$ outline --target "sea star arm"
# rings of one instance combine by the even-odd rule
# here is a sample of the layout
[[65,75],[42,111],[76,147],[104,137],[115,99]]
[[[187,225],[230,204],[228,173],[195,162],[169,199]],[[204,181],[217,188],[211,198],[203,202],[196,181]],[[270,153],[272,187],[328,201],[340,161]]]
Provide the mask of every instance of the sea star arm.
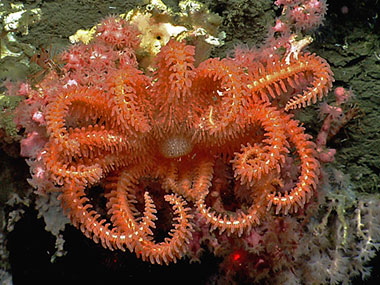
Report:
[[[155,59],[157,71],[155,72],[153,81],[154,83],[152,91],[153,94],[152,101],[158,112],[155,119],[156,123],[159,124],[162,130],[182,128],[184,123],[188,121],[192,114],[192,110],[194,101],[190,90],[193,78],[195,74],[194,69],[194,61],[195,47],[171,39],[161,50]],[[186,127],[189,127],[188,122]]]
[[150,85],[150,80],[139,70],[129,65],[126,65],[122,68],[112,72],[108,79],[106,84],[108,89],[104,95],[107,97],[103,99],[106,103],[111,113],[107,115],[114,119],[113,126],[124,132],[131,133],[147,133],[150,129],[149,113],[147,110],[152,109],[148,96],[147,89]]
[[58,198],[62,200],[62,205],[73,224],[75,226],[81,230],[88,238],[92,238],[97,243],[100,241],[103,247],[113,250],[117,248],[125,251],[124,247],[126,238],[125,234],[118,232],[116,228],[112,228],[110,223],[103,219],[99,213],[94,210],[92,204],[88,203],[89,199],[86,197],[85,188],[86,188],[85,184],[72,181],[65,186],[64,187],[61,196]]
[[289,152],[287,148],[288,144],[286,140],[285,131],[286,125],[289,120],[286,116],[281,115],[274,107],[271,107],[264,103],[265,104],[256,104],[251,107],[250,120],[252,124],[259,124],[263,129],[265,138],[261,141],[254,144],[253,146],[248,143],[246,146],[242,146],[241,150],[235,154],[235,158],[231,162],[233,166],[235,177],[240,180],[242,184],[246,184],[251,186],[260,179],[263,175],[267,174],[274,169],[280,172],[280,163],[285,161],[285,155]]
[[[173,163],[172,162],[164,176],[163,184],[163,188],[168,191],[170,190],[178,194],[183,196],[187,199],[191,201],[196,201],[198,197],[207,195],[208,189],[211,185],[211,181],[213,176],[214,159],[209,155],[204,158],[199,158],[192,162],[191,161],[183,163],[180,168],[177,164]],[[198,154],[199,157],[203,155]]]
[[314,143],[308,140],[309,136],[304,133],[304,129],[297,125],[297,121],[293,120],[290,120],[287,125],[287,135],[291,144],[294,145],[298,156],[301,162],[301,166],[300,175],[296,184],[291,190],[285,192],[275,191],[267,196],[268,204],[267,208],[270,209],[272,205],[276,207],[275,211],[277,215],[280,211],[286,214],[289,212],[297,212],[299,209],[304,207],[305,203],[309,201],[312,195],[313,191],[315,191],[317,186],[320,169],[319,163],[315,157],[316,155]]
[[196,203],[197,211],[207,224],[211,225],[212,230],[218,229],[220,233],[226,231],[228,235],[234,233],[240,236],[245,232],[249,232],[253,227],[259,225],[267,213],[266,207],[267,201],[267,197],[275,188],[274,183],[276,175],[276,171],[272,171],[268,174],[264,174],[259,183],[256,184],[254,188],[247,188],[246,191],[249,191],[249,196],[251,196],[253,202],[247,210],[240,209],[233,212],[223,210],[221,211],[216,211],[211,207],[207,206],[206,201],[207,191],[206,195],[197,197]]
[[[111,87],[107,92],[91,87],[70,87],[63,89],[47,107],[46,116],[47,130],[50,135],[50,140],[43,152],[43,158],[46,166],[56,183],[62,185],[65,180],[80,181],[84,183],[94,184],[107,172],[113,169],[127,164],[127,151],[131,152],[131,150],[144,152],[140,146],[144,135],[149,129],[148,118],[135,105],[141,105],[147,83],[146,78],[131,67],[116,72],[110,76],[109,83]],[[134,160],[133,155],[128,155],[128,160],[131,164]],[[140,140],[135,137],[138,132],[143,135]],[[116,151],[120,155],[115,155]]]
[[196,69],[197,75],[194,80],[193,85],[194,96],[204,99],[207,103],[203,108],[201,115],[194,125],[194,127],[197,131],[195,137],[200,143],[213,144],[223,144],[240,134],[245,126],[247,121],[245,118],[245,107],[247,100],[246,76],[242,69],[229,59],[221,59],[214,58],[201,63]]
[[147,192],[144,194],[145,208],[141,221],[138,221],[136,216],[138,212],[132,204],[133,198],[133,193],[139,179],[145,173],[137,167],[122,172],[119,177],[116,183],[112,184],[117,188],[112,189],[108,197],[109,201],[107,205],[109,210],[113,224],[130,238],[128,248],[133,249],[138,257],[141,256],[143,260],[149,259],[151,263],[166,264],[176,260],[184,255],[187,249],[187,246],[190,241],[193,226],[190,220],[193,217],[188,213],[190,209],[186,207],[186,203],[181,196],[174,194],[164,196],[165,200],[171,204],[174,212],[176,222],[169,233],[170,238],[165,238],[164,242],[156,243],[152,240],[152,233],[150,229],[155,227],[153,220],[157,219],[155,215],[156,210],[153,201]]
[[299,62],[300,70],[305,64],[304,72],[306,71],[311,72],[314,79],[311,83],[311,86],[309,87],[301,94],[293,96],[287,103],[285,107],[286,111],[310,105],[312,101],[312,103],[316,103],[317,99],[319,100],[328,93],[332,86],[333,78],[332,72],[326,60],[312,54],[306,54],[298,56],[300,57],[297,60],[291,59],[290,64],[293,62]]
[[315,103],[317,99],[320,99],[327,94],[332,85],[333,79],[331,70],[327,62],[323,59],[313,54],[306,53],[299,55],[297,59],[291,56],[289,62],[284,59],[269,59],[266,63],[259,62],[251,66],[249,70],[249,85],[253,97],[260,96],[264,101],[269,101],[268,95],[274,98],[288,92],[289,87],[294,89],[305,84],[305,78],[307,82],[306,90],[301,94],[295,95],[285,104],[285,111],[292,109],[304,107],[312,102]]

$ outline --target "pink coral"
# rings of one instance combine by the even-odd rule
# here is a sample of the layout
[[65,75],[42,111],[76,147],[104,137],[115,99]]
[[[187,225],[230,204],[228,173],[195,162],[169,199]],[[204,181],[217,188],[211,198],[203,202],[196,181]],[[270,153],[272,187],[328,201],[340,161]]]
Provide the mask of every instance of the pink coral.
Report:
[[128,47],[134,49],[138,47],[140,42],[138,35],[139,33],[137,29],[131,25],[126,21],[120,18],[112,17],[108,17],[99,25],[97,29],[97,34],[98,32],[97,38],[120,49],[121,48]]
[[347,90],[343,87],[340,86],[340,87],[335,88],[334,92],[336,101],[337,106],[338,105],[340,105],[346,102],[355,96],[351,90]]
[[309,30],[317,27],[321,24],[324,19],[324,16],[327,10],[327,5],[325,0],[279,0],[274,3],[278,6],[284,6],[283,14],[284,14],[287,20],[289,25],[293,25],[298,30]]
[[47,142],[47,139],[41,136],[40,134],[36,132],[32,132],[27,135],[27,137],[21,140],[21,148],[20,155],[24,157],[35,158],[36,158],[41,151],[44,146]]

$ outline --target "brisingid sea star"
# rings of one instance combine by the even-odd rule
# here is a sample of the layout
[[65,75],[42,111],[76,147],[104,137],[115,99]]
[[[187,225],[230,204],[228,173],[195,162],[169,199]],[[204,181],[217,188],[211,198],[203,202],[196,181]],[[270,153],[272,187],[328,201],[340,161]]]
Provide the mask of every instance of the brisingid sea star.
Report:
[[[43,161],[50,176],[61,189],[63,206],[74,224],[88,236],[108,248],[134,251],[136,255],[153,263],[169,263],[183,256],[192,237],[194,214],[199,215],[214,229],[231,234],[241,235],[256,225],[270,213],[273,205],[275,214],[297,212],[310,199],[318,181],[319,164],[315,157],[314,146],[302,127],[285,110],[307,105],[326,94],[331,85],[332,78],[330,68],[323,59],[311,54],[300,54],[297,59],[291,56],[289,63],[279,57],[264,62],[261,60],[250,62],[248,66],[236,58],[219,59],[213,58],[194,66],[195,47],[171,39],[156,57],[154,76],[145,75],[132,64],[125,64],[107,71],[106,79],[98,86],[93,82],[87,86],[75,84],[59,89],[59,93],[47,104],[46,119],[49,141],[43,150]],[[220,170],[232,173],[234,182],[247,197],[244,208],[231,211],[223,208],[223,201],[217,207],[207,201],[210,191],[216,191],[215,181],[220,177]],[[161,242],[155,242],[153,238],[156,216],[156,206],[150,193],[140,189],[143,183],[154,184],[155,193],[161,193],[172,208],[175,222],[167,237]],[[107,199],[106,212],[99,212],[87,197],[90,190],[101,182]],[[299,165],[298,180],[284,187],[283,169],[288,157],[297,158]],[[291,100],[280,101],[298,92]]]

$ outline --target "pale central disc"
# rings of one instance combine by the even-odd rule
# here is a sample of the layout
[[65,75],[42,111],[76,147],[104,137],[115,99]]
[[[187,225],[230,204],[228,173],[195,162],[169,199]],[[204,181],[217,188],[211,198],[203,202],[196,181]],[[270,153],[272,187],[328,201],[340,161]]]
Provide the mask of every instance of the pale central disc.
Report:
[[160,150],[164,157],[169,158],[177,158],[186,155],[191,152],[193,146],[192,145],[191,140],[185,137],[178,135],[179,136],[175,136],[167,138],[161,145],[161,146]]

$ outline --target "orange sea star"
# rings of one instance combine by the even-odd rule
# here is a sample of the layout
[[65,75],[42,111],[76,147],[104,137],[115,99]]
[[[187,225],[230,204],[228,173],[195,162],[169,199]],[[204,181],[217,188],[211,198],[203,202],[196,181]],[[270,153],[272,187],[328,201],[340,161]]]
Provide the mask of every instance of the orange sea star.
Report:
[[[237,58],[209,59],[194,67],[195,47],[171,39],[156,57],[153,77],[143,74],[132,60],[108,68],[104,65],[106,75],[98,74],[97,81],[89,79],[83,85],[74,80],[70,87],[65,79],[48,100],[45,113],[49,141],[42,152],[44,166],[49,176],[60,188],[63,206],[75,226],[107,248],[133,251],[143,259],[159,264],[175,261],[186,253],[188,244],[192,237],[194,213],[201,216],[211,228],[230,234],[242,235],[268,216],[273,205],[276,213],[296,212],[309,201],[318,182],[319,164],[315,157],[314,145],[301,127],[285,110],[307,105],[326,94],[332,83],[331,72],[326,62],[317,56],[305,53],[289,59],[274,58],[265,62],[259,61],[244,65]],[[210,203],[210,193],[219,191],[217,185],[223,171],[231,174],[233,182],[245,201],[240,203],[241,209],[227,210],[221,201]],[[155,242],[153,238],[156,216],[156,204],[166,202],[172,206],[176,222],[163,242]],[[299,162],[299,178],[286,188],[282,173],[288,157]],[[91,189],[100,183],[103,187],[107,211],[99,211],[90,201]],[[154,196],[164,195],[164,200],[154,201]],[[283,99],[300,90],[291,100]],[[90,78],[91,74],[83,72],[79,76]],[[52,94],[51,90],[41,91]]]

